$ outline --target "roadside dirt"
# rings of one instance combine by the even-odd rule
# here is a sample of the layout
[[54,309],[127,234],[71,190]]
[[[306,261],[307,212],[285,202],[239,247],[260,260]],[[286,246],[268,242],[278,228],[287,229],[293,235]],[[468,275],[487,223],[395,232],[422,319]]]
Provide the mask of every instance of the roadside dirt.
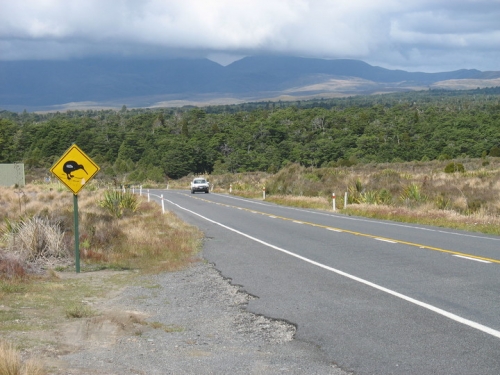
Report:
[[[37,296],[37,308],[20,309],[13,304],[12,309],[19,312],[19,320],[24,322],[24,329],[10,330],[7,339],[21,347],[24,359],[32,358],[43,364],[49,375],[84,375],[223,374],[239,375],[254,374],[345,374],[325,357],[324,353],[317,346],[294,339],[296,327],[288,322],[249,313],[245,308],[254,298],[226,279],[211,265],[201,261],[181,271],[144,276],[133,272],[115,272],[107,271],[74,273],[66,272],[58,274],[56,280],[48,283],[43,297]],[[47,309],[42,301],[61,296],[91,308],[92,314],[78,318],[66,317],[67,306],[57,306]],[[30,294],[18,295],[26,308]]]
[[[18,293],[17,299],[10,299],[9,305],[4,304],[8,301],[0,301],[0,316],[5,315],[4,321],[12,317],[10,328],[2,331],[2,338],[20,348],[23,359],[32,358],[43,364],[50,373],[59,373],[67,366],[59,357],[85,349],[112,346],[120,337],[141,335],[148,330],[154,329],[144,320],[149,316],[141,311],[125,311],[122,306],[112,306],[115,299],[124,289],[124,280],[132,281],[137,277],[131,271],[104,271],[75,273],[71,272],[59,272],[50,280],[40,279],[39,284],[50,283],[51,285],[35,296],[33,292]],[[64,303],[67,298],[60,296],[61,306],[48,307],[44,300],[50,301],[55,295],[69,292],[71,298],[72,291],[77,294],[80,285],[85,285],[85,292],[82,299],[78,302],[81,307],[88,307],[87,313],[93,316],[66,317]]]

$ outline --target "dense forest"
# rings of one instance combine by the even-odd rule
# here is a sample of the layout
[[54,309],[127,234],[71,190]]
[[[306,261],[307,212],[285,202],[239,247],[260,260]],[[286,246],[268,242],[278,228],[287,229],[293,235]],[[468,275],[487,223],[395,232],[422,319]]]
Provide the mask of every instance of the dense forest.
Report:
[[16,113],[0,110],[0,163],[24,162],[29,167],[50,167],[74,142],[101,167],[101,177],[123,178],[128,182],[154,181],[161,182],[169,178],[175,179],[189,174],[260,171],[275,172],[292,161],[305,166],[346,166],[358,163],[445,159],[459,157],[471,157],[500,156],[500,88],[464,91],[445,91],[437,90],[332,99],[319,99],[306,101],[246,103],[238,105],[149,109],[93,110],[48,113]]

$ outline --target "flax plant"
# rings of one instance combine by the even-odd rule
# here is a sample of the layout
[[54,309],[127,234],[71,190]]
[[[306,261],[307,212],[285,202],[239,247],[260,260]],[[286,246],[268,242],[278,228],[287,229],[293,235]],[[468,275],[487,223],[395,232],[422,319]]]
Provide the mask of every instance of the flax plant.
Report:
[[107,210],[114,216],[117,218],[121,218],[124,214],[136,211],[139,203],[136,196],[129,192],[125,192],[113,190],[109,190],[104,193],[104,197],[98,202],[99,206]]

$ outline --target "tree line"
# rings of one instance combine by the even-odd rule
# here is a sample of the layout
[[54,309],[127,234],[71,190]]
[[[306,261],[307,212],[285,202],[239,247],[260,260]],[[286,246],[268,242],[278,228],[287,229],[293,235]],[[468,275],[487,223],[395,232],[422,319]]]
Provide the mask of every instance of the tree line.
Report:
[[74,142],[99,165],[103,176],[124,178],[131,182],[150,180],[160,182],[168,178],[176,179],[189,174],[262,171],[275,172],[292,162],[307,166],[346,166],[358,163],[410,161],[470,157],[500,156],[500,88],[464,91],[450,91],[436,90],[334,99],[322,99],[281,102],[261,102],[222,106],[145,109],[97,110],[72,111],[41,114],[37,113],[0,111],[0,163],[24,162],[29,167],[50,167]]

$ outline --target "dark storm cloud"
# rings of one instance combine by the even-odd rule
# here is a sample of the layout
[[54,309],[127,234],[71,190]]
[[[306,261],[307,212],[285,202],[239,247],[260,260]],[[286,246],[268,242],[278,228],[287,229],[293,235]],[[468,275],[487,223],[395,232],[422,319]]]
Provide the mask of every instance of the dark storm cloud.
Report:
[[500,70],[500,1],[452,0],[416,1],[378,0],[212,0],[151,0],[147,1],[113,0],[0,0],[0,59],[62,59],[106,55],[130,57],[169,57],[182,56],[207,57],[226,63],[245,55],[272,53],[324,58],[355,58],[390,68],[431,71],[471,68],[486,70]]

